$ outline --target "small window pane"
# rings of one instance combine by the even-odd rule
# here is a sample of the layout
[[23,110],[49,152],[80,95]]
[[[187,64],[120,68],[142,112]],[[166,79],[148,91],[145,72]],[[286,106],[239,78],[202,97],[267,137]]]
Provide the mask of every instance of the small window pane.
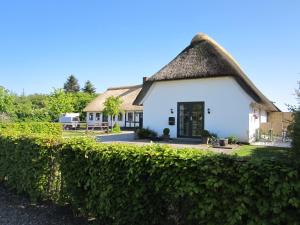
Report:
[[100,116],[101,114],[100,113],[96,113],[96,121],[100,121]]
[[134,113],[130,112],[128,114],[128,121],[133,121],[133,114]]
[[93,113],[89,113],[89,119],[91,122],[94,118],[94,114]]
[[103,122],[108,122],[108,116],[103,114],[102,121]]

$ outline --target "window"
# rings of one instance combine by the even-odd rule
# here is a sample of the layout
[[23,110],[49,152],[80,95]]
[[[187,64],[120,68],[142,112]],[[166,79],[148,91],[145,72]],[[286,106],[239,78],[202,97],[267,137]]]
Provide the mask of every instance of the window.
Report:
[[100,113],[96,113],[96,121],[100,121],[100,116],[101,114]]
[[102,122],[108,122],[108,116],[103,114],[102,118]]
[[80,120],[79,117],[74,117],[73,116],[72,121],[77,122],[81,121]]
[[123,115],[124,114],[120,113],[118,115],[118,121],[122,121],[123,119]]
[[92,121],[94,120],[94,114],[93,113],[89,113],[89,120]]
[[133,121],[133,113],[132,112],[128,112],[128,120],[129,122]]

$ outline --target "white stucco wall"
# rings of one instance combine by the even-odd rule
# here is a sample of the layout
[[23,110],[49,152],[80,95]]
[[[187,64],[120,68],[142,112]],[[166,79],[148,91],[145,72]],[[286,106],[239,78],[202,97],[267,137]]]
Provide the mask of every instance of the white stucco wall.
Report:
[[[219,78],[213,78],[169,81],[155,82],[152,86],[143,100],[144,110],[144,127],[148,127],[161,134],[164,128],[170,128],[170,134],[173,138],[177,137],[177,102],[186,102],[201,101],[205,102],[205,109],[204,128],[212,132],[217,133],[219,137],[226,137],[230,135],[236,135],[240,141],[249,142],[249,110],[252,99],[238,84],[232,77],[221,77]],[[171,116],[175,117],[176,125],[172,126],[168,124],[168,117]],[[208,107],[211,112],[209,115],[207,111]],[[175,112],[171,115],[171,109]]]

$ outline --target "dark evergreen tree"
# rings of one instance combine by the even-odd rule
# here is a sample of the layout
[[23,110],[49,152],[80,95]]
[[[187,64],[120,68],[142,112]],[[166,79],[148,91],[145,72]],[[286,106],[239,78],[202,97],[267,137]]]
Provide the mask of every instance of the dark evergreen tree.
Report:
[[95,88],[93,84],[92,85],[91,81],[87,80],[89,81],[86,81],[86,82],[83,89],[81,90],[85,93],[94,94],[95,92]]
[[76,79],[74,75],[70,75],[67,80],[65,84],[64,83],[64,88],[65,92],[76,93],[80,91],[80,86],[77,79]]

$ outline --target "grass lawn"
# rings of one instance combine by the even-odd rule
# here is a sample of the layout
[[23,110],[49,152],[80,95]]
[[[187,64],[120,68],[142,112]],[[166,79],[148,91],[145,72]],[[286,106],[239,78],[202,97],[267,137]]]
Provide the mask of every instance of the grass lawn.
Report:
[[86,130],[64,130],[63,133],[63,137],[67,138],[74,137],[93,137],[100,134],[103,134],[103,131],[89,131],[87,135],[86,132]]
[[289,148],[276,147],[264,146],[244,145],[231,152],[233,153],[231,154],[235,154],[239,156],[245,157],[249,157],[267,159],[287,159],[289,158],[289,154],[291,151],[291,149]]

